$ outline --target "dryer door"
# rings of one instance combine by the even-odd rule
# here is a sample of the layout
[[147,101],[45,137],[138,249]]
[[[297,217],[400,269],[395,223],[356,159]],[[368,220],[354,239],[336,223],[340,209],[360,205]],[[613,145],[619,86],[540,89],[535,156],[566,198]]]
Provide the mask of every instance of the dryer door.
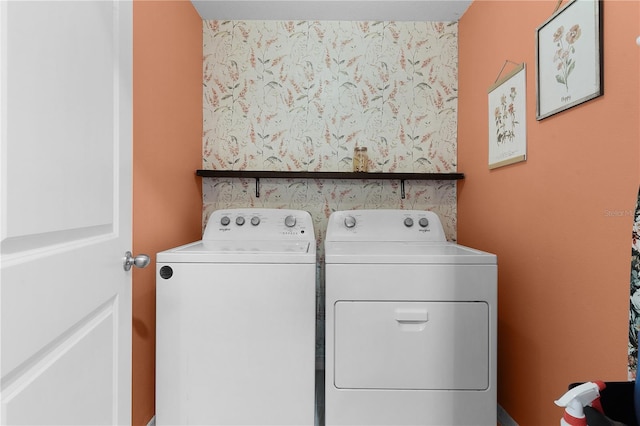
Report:
[[354,389],[460,390],[486,390],[489,385],[489,307],[486,302],[370,301],[338,301],[335,305],[335,358],[334,383],[337,388]]

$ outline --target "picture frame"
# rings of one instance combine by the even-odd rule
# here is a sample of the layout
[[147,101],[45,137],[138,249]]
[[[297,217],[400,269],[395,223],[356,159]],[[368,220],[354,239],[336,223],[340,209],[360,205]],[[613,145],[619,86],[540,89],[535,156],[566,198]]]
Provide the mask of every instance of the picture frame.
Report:
[[489,133],[488,137],[489,149],[489,170],[527,160],[526,159],[527,143],[526,110],[526,64],[518,64],[514,69],[491,86],[488,90],[488,123]]
[[556,12],[536,30],[536,74],[537,104],[536,117],[538,121],[603,95],[602,16],[602,7],[601,0],[572,0]]

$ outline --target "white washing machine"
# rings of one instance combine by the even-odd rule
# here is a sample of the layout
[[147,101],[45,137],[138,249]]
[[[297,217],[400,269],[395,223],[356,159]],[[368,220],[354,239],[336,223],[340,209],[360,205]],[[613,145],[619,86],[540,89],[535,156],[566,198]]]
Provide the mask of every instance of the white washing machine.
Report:
[[278,209],[231,209],[215,211],[209,218],[202,240],[157,254],[156,299],[156,425],[314,425],[316,243],[311,215],[303,211]]
[[356,210],[335,212],[330,216],[325,243],[326,291],[326,346],[325,425],[439,425],[496,425],[497,278],[497,259],[495,255],[447,242],[440,220],[433,212],[409,210]]

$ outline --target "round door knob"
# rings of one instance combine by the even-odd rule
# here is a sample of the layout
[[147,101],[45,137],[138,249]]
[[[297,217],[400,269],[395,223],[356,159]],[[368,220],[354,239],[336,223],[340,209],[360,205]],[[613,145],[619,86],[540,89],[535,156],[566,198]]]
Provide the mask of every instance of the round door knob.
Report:
[[408,227],[412,227],[414,223],[413,219],[408,217],[409,218],[405,218],[404,223],[405,226]]
[[220,221],[221,225],[226,226],[230,224],[230,218],[227,216],[223,216]]
[[245,221],[244,217],[240,216],[238,217],[237,217],[235,221],[236,225],[240,226],[244,225]]
[[288,227],[292,227],[296,225],[296,219],[294,216],[290,215],[285,218],[285,225]]
[[123,259],[123,267],[125,271],[129,271],[133,265],[138,268],[144,268],[149,265],[150,261],[150,257],[145,254],[141,254],[134,257],[130,251],[127,251]]
[[427,218],[421,218],[419,221],[419,225],[424,228],[428,226],[429,222]]
[[253,216],[250,221],[252,225],[256,226],[260,224],[260,218],[257,216]]
[[350,228],[351,228],[355,227],[356,223],[356,221],[355,217],[349,215],[345,217],[344,222],[345,227]]

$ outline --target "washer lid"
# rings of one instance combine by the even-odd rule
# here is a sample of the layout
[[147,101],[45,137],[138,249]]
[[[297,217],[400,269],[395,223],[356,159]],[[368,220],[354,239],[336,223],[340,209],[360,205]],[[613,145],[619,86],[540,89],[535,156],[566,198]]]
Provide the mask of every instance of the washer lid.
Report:
[[241,241],[231,240],[226,241],[203,240],[158,253],[157,262],[198,263],[316,263],[316,246],[307,241],[270,241],[258,240],[254,241],[246,240]]
[[391,241],[375,242],[353,242],[325,241],[325,264],[365,264],[369,263],[416,264],[497,264],[497,259],[496,255],[449,242],[396,242]]

